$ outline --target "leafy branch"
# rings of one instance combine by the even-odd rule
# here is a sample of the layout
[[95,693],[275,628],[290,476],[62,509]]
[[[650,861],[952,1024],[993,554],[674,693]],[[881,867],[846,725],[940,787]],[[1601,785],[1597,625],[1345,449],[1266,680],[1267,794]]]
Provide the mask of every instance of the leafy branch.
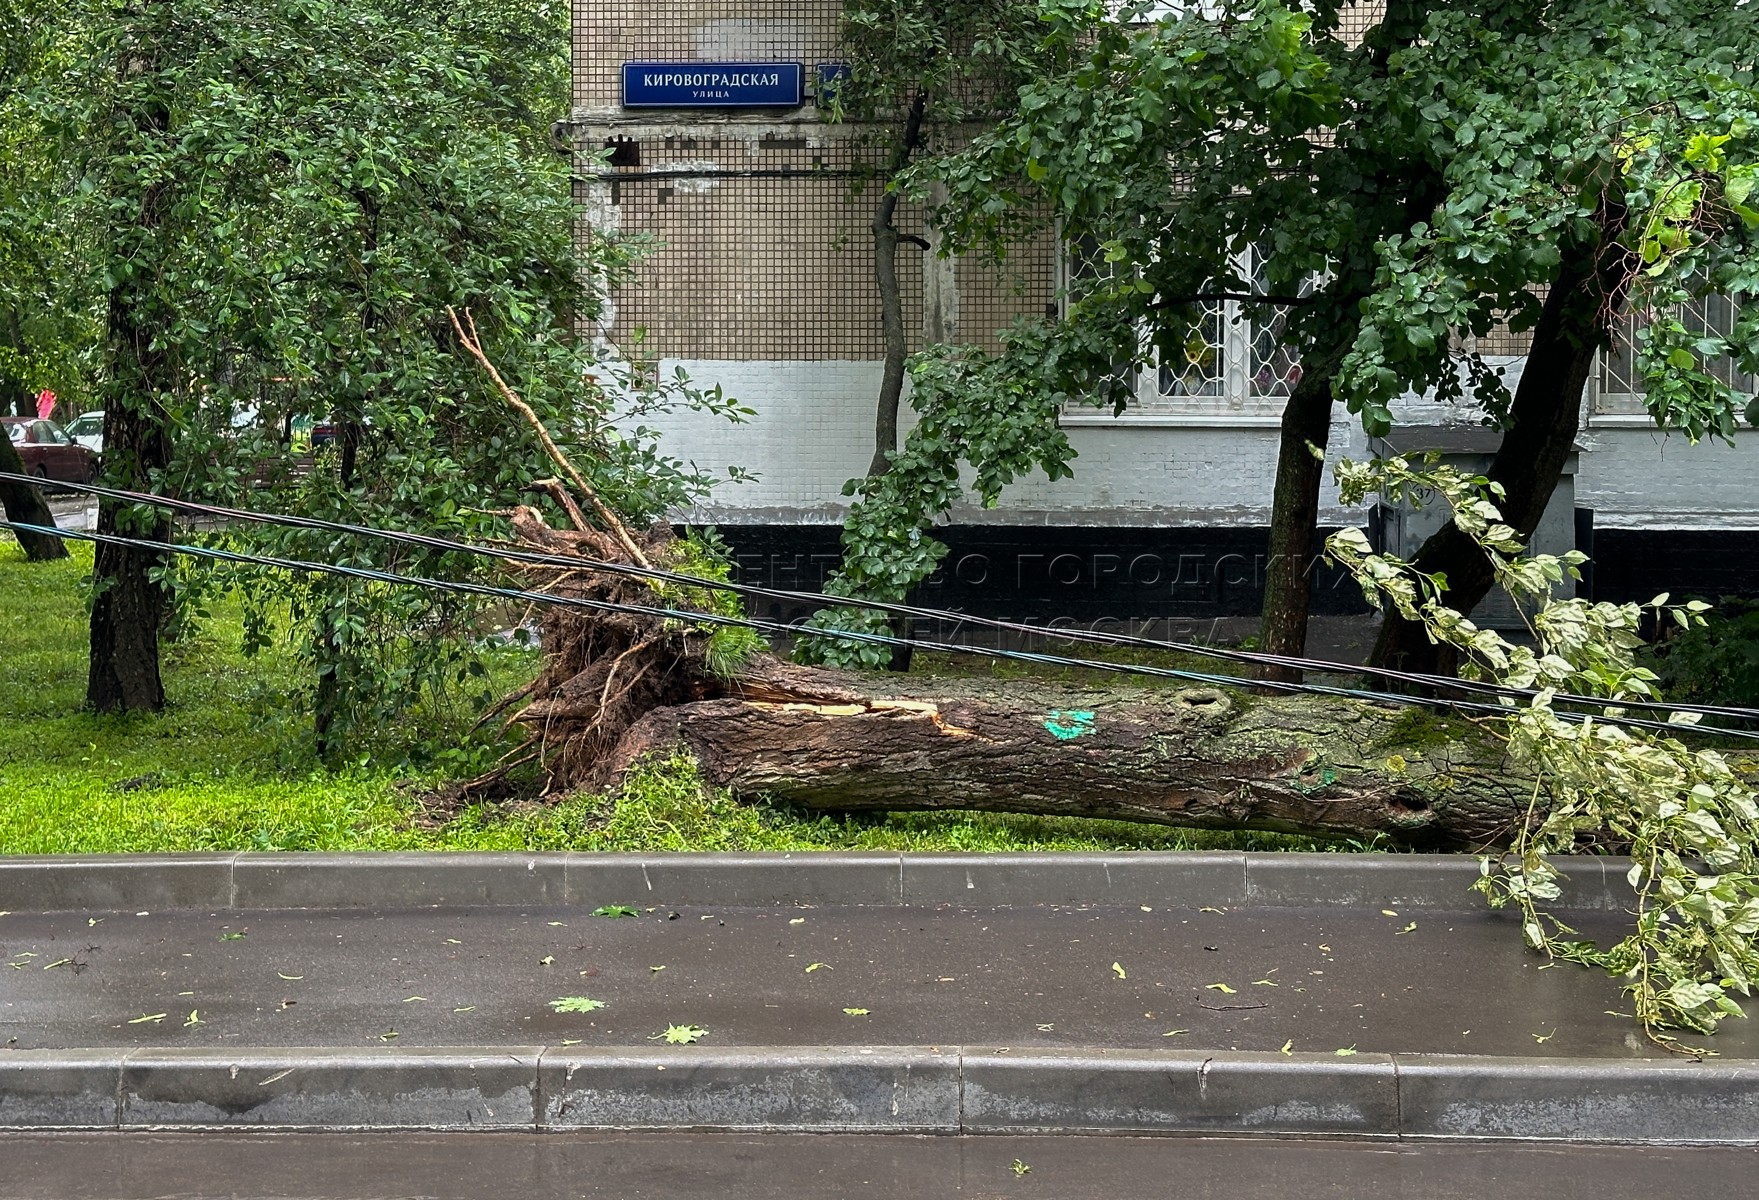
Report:
[[[1671,604],[1665,594],[1642,606],[1553,597],[1553,588],[1575,575],[1586,556],[1527,554],[1496,508],[1496,491],[1484,478],[1433,465],[1419,468],[1398,457],[1337,467],[1341,498],[1357,504],[1369,494],[1449,505],[1454,523],[1489,556],[1497,582],[1529,615],[1533,646],[1517,645],[1446,606],[1446,579],[1417,572],[1397,556],[1374,553],[1359,530],[1342,530],[1327,541],[1330,555],[1349,569],[1371,601],[1420,624],[1432,640],[1460,650],[1467,675],[1516,688],[1539,687],[1532,698],[1503,697],[1510,714],[1501,720],[1512,760],[1540,781],[1507,855],[1485,858],[1479,888],[1493,907],[1516,906],[1527,945],[1550,956],[1604,968],[1620,978],[1649,1037],[1669,1049],[1701,1055],[1668,1029],[1710,1033],[1726,1016],[1744,1015],[1736,996],[1749,996],[1759,972],[1759,797],[1722,754],[1666,734],[1560,715],[1552,705],[1558,691],[1606,700],[1608,717],[1619,715],[1618,701],[1659,700],[1655,675],[1635,661],[1645,615],[1686,628],[1704,624],[1702,603]],[[1583,938],[1547,907],[1563,898],[1562,875],[1550,857],[1596,844],[1627,849],[1633,863],[1626,877],[1634,893],[1635,930],[1608,947]],[[1678,711],[1667,718],[1687,734],[1698,715]]]

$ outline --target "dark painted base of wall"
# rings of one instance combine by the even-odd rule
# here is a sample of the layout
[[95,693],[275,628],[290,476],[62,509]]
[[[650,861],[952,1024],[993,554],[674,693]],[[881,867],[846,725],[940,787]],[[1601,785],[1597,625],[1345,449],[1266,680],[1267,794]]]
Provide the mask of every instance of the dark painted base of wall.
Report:
[[1759,530],[1640,530],[1596,528],[1593,534],[1594,599],[1617,602],[1647,602],[1663,591],[1671,592],[1675,599],[1698,598],[1714,601],[1726,596],[1759,597]]
[[[1178,528],[1013,527],[950,526],[935,532],[951,549],[936,574],[919,587],[912,600],[925,606],[1036,623],[1157,621],[1257,615],[1261,606],[1267,557],[1267,528]],[[732,547],[743,583],[818,592],[840,559],[838,526],[720,526],[719,533]],[[1314,612],[1333,614],[1368,612],[1359,589],[1340,571],[1315,560]],[[807,614],[802,606],[763,604],[760,616],[792,621]]]
[[[951,549],[938,572],[921,586],[912,600],[925,606],[1039,624],[1107,625],[1256,616],[1261,607],[1269,531],[1263,527],[1153,528],[957,525],[936,532]],[[1759,531],[1666,531],[1598,529],[1584,528],[1594,562],[1589,583],[1594,599],[1643,602],[1666,590],[1677,596],[1759,595]],[[718,529],[733,551],[742,583],[818,592],[840,559],[839,527],[822,525],[726,525]],[[1369,613],[1359,589],[1342,571],[1315,560],[1312,611],[1319,616]],[[808,614],[804,606],[761,601],[756,615],[791,622]]]

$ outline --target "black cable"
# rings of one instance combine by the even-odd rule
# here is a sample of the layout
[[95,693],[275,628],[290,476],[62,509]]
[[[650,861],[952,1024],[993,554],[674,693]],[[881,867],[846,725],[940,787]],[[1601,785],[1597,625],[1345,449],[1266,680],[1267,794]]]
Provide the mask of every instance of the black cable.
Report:
[[[1021,634],[1053,637],[1068,641],[1179,652],[1218,660],[1374,678],[1472,694],[1532,699],[1541,689],[1506,686],[1484,681],[1177,642],[1090,630],[1043,628],[1000,619],[919,607],[900,603],[851,598],[706,579],[661,569],[571,555],[554,555],[511,548],[496,548],[420,534],[287,514],[270,514],[87,484],[63,484],[72,490],[165,508],[237,520],[353,534],[442,551],[464,553],[569,570],[589,569],[755,597],[821,606],[862,608],[894,615],[972,625]],[[1553,702],[1571,705],[1664,712],[1686,712],[1759,723],[1759,709],[1630,699],[1617,701],[1554,690]],[[0,479],[48,486],[40,477],[0,473]],[[811,631],[817,636],[846,636],[842,631]]]
[[[795,627],[757,619],[588,599],[332,564],[310,562],[85,531],[69,531],[0,519],[0,528],[64,538],[207,558],[211,560],[362,579],[366,581],[499,598],[523,602],[721,626],[742,627],[768,633],[797,634]],[[1440,707],[1507,718],[1516,712],[1510,705],[1433,699],[1316,684],[1269,681],[1142,665],[1115,663],[933,641],[914,641],[876,633],[837,631],[824,636],[890,646],[910,646],[1041,665],[1182,680],[1224,687],[1340,697],[1406,707]],[[1759,740],[1759,732],[1718,727],[1691,726],[1620,716],[1600,719],[1609,724],[1662,730],[1677,734],[1686,731]],[[1591,714],[1552,710],[1561,719],[1589,723],[1597,719]]]

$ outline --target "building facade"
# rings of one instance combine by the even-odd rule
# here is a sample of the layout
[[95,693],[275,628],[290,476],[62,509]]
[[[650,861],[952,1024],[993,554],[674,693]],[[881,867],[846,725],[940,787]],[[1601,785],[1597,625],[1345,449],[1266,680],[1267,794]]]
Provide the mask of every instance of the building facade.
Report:
[[[758,413],[741,427],[685,413],[666,426],[668,453],[718,471],[732,464],[757,473],[758,482],[726,487],[683,519],[716,525],[734,546],[750,579],[813,588],[834,563],[845,481],[864,472],[871,453],[883,347],[869,223],[873,197],[853,187],[863,129],[826,122],[815,101],[822,68],[837,62],[838,0],[575,0],[573,128],[583,228],[650,235],[655,251],[613,302],[598,332],[625,353],[725,390]],[[1081,410],[1064,418],[1077,455],[1073,479],[1027,478],[1008,490],[997,509],[955,511],[943,538],[954,550],[925,598],[1022,617],[1195,617],[1256,611],[1287,367],[1272,329],[1253,329],[1217,305],[1204,352],[1142,373],[1126,414]],[[1575,470],[1547,527],[1572,528],[1596,557],[1596,587],[1603,598],[1646,599],[1658,590],[1759,593],[1759,436],[1732,448],[1656,431],[1633,390],[1629,353],[1609,353],[1590,384]],[[907,250],[899,257],[905,316],[915,343],[962,340],[987,346],[1017,313],[1042,312],[1057,299],[1060,252],[1050,244],[1022,247],[1003,269]],[[1397,415],[1410,426],[1474,426],[1475,414],[1411,395]],[[1340,409],[1331,439],[1333,457],[1365,458],[1372,450],[1358,423]],[[1316,604],[1348,612],[1361,604],[1353,587],[1327,576]],[[1342,507],[1328,486],[1321,520],[1331,526],[1371,523],[1371,514]],[[1478,346],[1514,381],[1522,368],[1521,343]],[[920,213],[904,210],[898,227],[933,241]],[[727,64],[799,68],[728,75]],[[1727,306],[1698,315],[1708,323],[1733,319]],[[769,104],[736,106],[746,93]]]

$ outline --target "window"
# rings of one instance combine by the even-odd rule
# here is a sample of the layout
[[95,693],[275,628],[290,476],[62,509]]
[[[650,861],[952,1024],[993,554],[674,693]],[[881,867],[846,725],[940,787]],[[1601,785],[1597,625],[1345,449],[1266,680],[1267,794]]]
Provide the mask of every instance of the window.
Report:
[[[1593,379],[1594,387],[1589,409],[1591,417],[1640,417],[1648,420],[1649,414],[1644,402],[1644,390],[1636,352],[1637,335],[1650,319],[1647,314],[1626,312],[1619,320],[1611,348],[1603,352]],[[1741,311],[1738,301],[1725,296],[1711,295],[1668,309],[1688,330],[1725,337],[1732,333]],[[1707,372],[1730,386],[1733,390],[1751,395],[1759,384],[1754,375],[1740,370],[1733,359],[1723,355],[1709,363]]]
[[[1287,312],[1248,306],[1232,300],[1204,304],[1199,322],[1183,347],[1136,370],[1129,403],[1121,419],[1152,423],[1277,420],[1302,371],[1298,361],[1282,340]],[[1252,280],[1254,292],[1265,291],[1264,267],[1255,250],[1239,263],[1242,275]],[[1070,423],[1097,423],[1114,419],[1098,410],[1077,406],[1065,411]]]

